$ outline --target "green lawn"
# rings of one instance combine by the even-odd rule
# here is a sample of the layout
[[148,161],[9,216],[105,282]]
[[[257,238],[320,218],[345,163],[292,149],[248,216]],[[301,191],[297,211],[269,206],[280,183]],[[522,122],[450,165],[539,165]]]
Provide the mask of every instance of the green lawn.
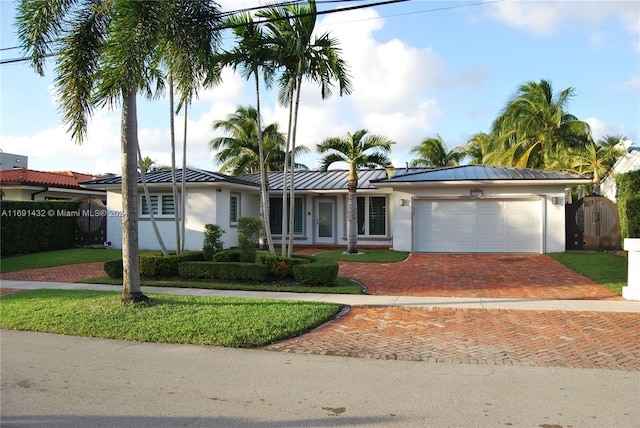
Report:
[[31,269],[57,266],[81,263],[100,262],[122,258],[121,250],[100,248],[94,249],[78,248],[30,254],[0,259],[0,272],[4,273]]
[[570,252],[568,253],[561,253],[549,254],[549,256],[582,275],[594,281],[619,294],[622,294],[622,287],[627,285],[628,275],[628,259],[620,255],[611,253],[585,252]]
[[[161,280],[155,280],[141,279],[141,285],[146,286],[185,288],[218,289],[223,290],[265,291],[308,293],[349,294],[362,294],[363,289],[361,284],[352,280],[346,278],[338,277],[335,285],[329,286],[306,286],[281,283],[267,283],[263,284],[249,283],[230,283],[215,281],[187,281],[183,279]],[[104,284],[121,285],[123,280],[104,277],[99,278],[94,278],[84,279],[79,282],[93,284]]]
[[314,257],[336,261],[351,261],[376,263],[387,262],[399,262],[405,260],[410,253],[401,251],[395,251],[387,249],[360,249],[358,254],[347,254],[344,249],[324,251],[317,254]]
[[301,334],[335,317],[343,307],[338,304],[257,299],[203,297],[168,295],[150,295],[152,303],[148,306],[122,305],[120,293],[99,291],[61,290],[32,290],[0,297],[0,328],[43,332],[78,336],[107,338],[148,342],[208,345],[245,348],[258,347]]

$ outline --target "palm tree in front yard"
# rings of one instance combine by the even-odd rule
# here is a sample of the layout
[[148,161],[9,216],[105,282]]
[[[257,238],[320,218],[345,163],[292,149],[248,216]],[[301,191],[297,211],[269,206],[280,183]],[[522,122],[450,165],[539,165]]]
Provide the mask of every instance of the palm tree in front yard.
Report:
[[317,145],[317,152],[325,155],[321,160],[320,170],[327,171],[331,165],[340,161],[348,164],[349,172],[347,180],[348,197],[347,202],[347,226],[348,244],[347,253],[354,254],[358,252],[357,247],[357,197],[356,193],[358,185],[358,168],[380,167],[390,170],[393,166],[388,155],[394,142],[383,136],[371,134],[367,136],[368,130],[362,129],[352,134],[348,132],[346,137],[337,137],[329,138]]
[[[216,3],[209,1],[193,2],[185,0],[174,2],[112,0],[108,1],[55,0],[41,1],[21,0],[17,15],[18,37],[34,68],[39,74],[43,74],[45,57],[56,54],[56,87],[64,122],[72,138],[81,144],[86,136],[89,119],[98,107],[121,105],[122,198],[123,202],[122,234],[123,272],[122,302],[148,302],[148,297],[142,294],[140,286],[138,238],[138,197],[137,178],[138,158],[137,97],[139,92],[150,98],[164,85],[164,77],[159,67],[166,54],[162,47],[168,36],[168,26],[182,28],[187,26],[198,30],[201,37],[210,41],[202,57],[212,54],[218,34],[219,11]],[[180,8],[184,13],[173,15],[175,19],[167,23],[168,8]],[[199,48],[189,43],[177,47],[190,51]]]

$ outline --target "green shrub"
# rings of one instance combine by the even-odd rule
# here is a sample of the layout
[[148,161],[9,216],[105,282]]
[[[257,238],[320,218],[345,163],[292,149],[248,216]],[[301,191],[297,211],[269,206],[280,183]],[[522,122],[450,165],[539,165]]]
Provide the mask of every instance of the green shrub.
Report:
[[625,225],[625,236],[628,238],[640,238],[640,196],[633,196],[620,203],[619,212],[624,214],[626,220]]
[[274,255],[265,252],[261,252],[256,254],[255,263],[266,265],[270,276],[276,278],[293,278],[293,266],[301,264],[306,264],[311,263],[311,259],[295,256],[291,258]]
[[200,261],[204,260],[204,256],[202,252],[187,252],[180,254],[174,254],[166,256],[145,254],[140,256],[140,276],[147,278],[169,278],[178,276],[178,267],[180,263],[190,261]]
[[109,278],[119,279],[123,278],[123,262],[122,258],[117,260],[113,260],[105,262],[103,268]]
[[7,201],[3,200],[0,204],[1,217],[0,222],[0,253],[2,257],[13,255],[56,250],[70,248],[75,245],[76,234],[78,230],[79,201]]
[[246,280],[260,282],[264,282],[268,277],[268,272],[266,266],[253,263],[215,262],[208,262],[184,262],[179,265],[178,270],[181,277],[188,278],[198,278],[228,280]]
[[640,170],[615,175],[617,188],[617,202],[620,218],[622,238],[639,237],[637,230],[637,226],[640,221],[640,211],[633,208],[635,203],[629,201],[640,196]]
[[205,224],[204,237],[203,248],[204,260],[212,260],[214,254],[222,250],[223,250],[224,245],[221,239],[221,237],[225,232],[221,227],[215,224]]
[[262,223],[259,218],[247,217],[242,217],[238,219],[238,248],[242,255],[243,262],[254,262],[260,237],[262,233]]
[[238,262],[242,261],[242,254],[240,250],[234,249],[224,250],[217,253],[213,255],[213,260],[217,262]]
[[339,266],[336,262],[328,260],[316,260],[315,262],[306,264],[301,264],[293,266],[293,272],[295,280],[302,284],[311,285],[331,285],[335,283],[338,274]]

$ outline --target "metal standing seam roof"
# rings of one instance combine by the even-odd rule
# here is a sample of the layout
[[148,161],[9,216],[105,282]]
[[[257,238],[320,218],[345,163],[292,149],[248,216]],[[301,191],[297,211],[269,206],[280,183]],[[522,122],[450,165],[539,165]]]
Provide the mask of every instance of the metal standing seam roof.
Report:
[[[256,183],[237,177],[229,176],[224,174],[193,168],[187,168],[186,173],[186,182],[191,183],[231,183],[245,185],[255,187]],[[145,174],[145,180],[147,184],[160,183],[172,183],[171,170],[161,170],[150,172]],[[83,182],[82,185],[121,185],[122,181],[121,176],[110,176]],[[182,169],[176,169],[176,179],[178,182],[182,181]],[[142,185],[142,178],[138,173],[137,182]]]
[[[587,176],[579,174],[522,168],[482,165],[463,165],[465,166],[426,168],[400,168],[392,170],[390,178],[384,169],[367,169],[358,171],[358,189],[376,189],[386,184],[401,183],[474,181],[524,181],[555,180],[559,181],[592,180]],[[326,172],[318,171],[296,171],[295,188],[300,191],[347,190],[348,170],[331,170]],[[256,187],[260,187],[260,174],[256,173],[238,177],[192,168],[187,170],[187,183],[208,183],[225,182]],[[153,171],[145,175],[147,183],[171,183],[171,170]],[[270,190],[282,191],[284,175],[282,171],[268,172]],[[81,184],[94,186],[103,185],[121,185],[121,176],[114,176],[86,181]],[[182,181],[182,170],[176,170],[176,181]],[[138,184],[142,182],[138,175]]]
[[549,171],[525,168],[519,168],[499,166],[479,165],[463,165],[465,166],[446,167],[420,171],[408,171],[405,173],[398,173],[389,179],[385,178],[373,181],[377,184],[394,183],[432,182],[461,181],[521,181],[554,180],[562,181],[573,180],[591,180],[591,177],[579,174],[563,172]]
[[[323,190],[347,190],[347,186],[348,170],[330,170],[325,172],[321,171],[296,171],[295,176],[295,189],[300,191]],[[358,170],[358,189],[374,189],[378,188],[371,183],[375,180],[387,178],[387,174],[385,170],[381,169]],[[268,172],[269,186],[269,190],[283,191],[283,181],[284,175],[282,171]],[[243,177],[243,179],[249,180],[259,185],[259,174],[251,174]]]

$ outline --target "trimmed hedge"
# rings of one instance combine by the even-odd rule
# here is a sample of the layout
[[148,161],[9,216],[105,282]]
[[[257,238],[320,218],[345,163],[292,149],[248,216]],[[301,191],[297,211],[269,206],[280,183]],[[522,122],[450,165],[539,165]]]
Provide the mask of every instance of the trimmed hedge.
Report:
[[122,258],[117,260],[105,261],[103,268],[109,278],[119,279],[123,279],[123,262]]
[[316,259],[316,261],[309,264],[301,264],[293,266],[293,272],[295,280],[303,284],[310,285],[323,285],[327,286],[335,283],[338,274],[339,266],[335,261],[325,260],[320,261]]
[[201,252],[186,252],[181,254],[172,254],[167,256],[159,255],[151,255],[145,254],[140,256],[140,276],[147,278],[167,278],[179,276],[179,264],[183,262],[196,261],[204,261],[204,254]]
[[213,255],[213,261],[218,262],[242,262],[242,251],[235,249],[225,250],[218,252]]
[[269,253],[263,252],[259,252],[256,256],[255,262],[267,266],[269,275],[275,278],[294,278],[293,267],[297,265],[311,263],[313,259],[295,256],[290,258],[276,255],[272,255]]
[[178,268],[180,277],[189,278],[216,279],[223,280],[247,280],[259,282],[265,282],[268,278],[268,270],[266,266],[261,264],[241,262],[182,262]]
[[75,239],[78,227],[79,201],[4,201],[0,203],[1,212],[0,229],[0,253],[2,257],[35,252],[43,252],[62,249],[71,248],[75,245]]
[[640,210],[637,209],[637,202],[632,201],[640,196],[640,169],[626,173],[616,175],[617,195],[617,200],[620,218],[622,238],[633,238],[640,237],[639,229],[640,227]]
[[[190,261],[200,261],[204,260],[204,256],[202,252],[188,252],[178,255],[174,254],[166,256],[160,255],[155,255],[144,254],[139,257],[140,263],[140,276],[147,278],[166,278],[177,277],[179,274],[178,268],[180,263]],[[123,260],[119,259],[105,262],[103,267],[108,276],[111,278],[119,279],[123,277]]]
[[623,213],[626,220],[625,223],[625,237],[630,238],[640,238],[640,196],[636,196],[629,198],[620,203],[619,210],[622,218]]

